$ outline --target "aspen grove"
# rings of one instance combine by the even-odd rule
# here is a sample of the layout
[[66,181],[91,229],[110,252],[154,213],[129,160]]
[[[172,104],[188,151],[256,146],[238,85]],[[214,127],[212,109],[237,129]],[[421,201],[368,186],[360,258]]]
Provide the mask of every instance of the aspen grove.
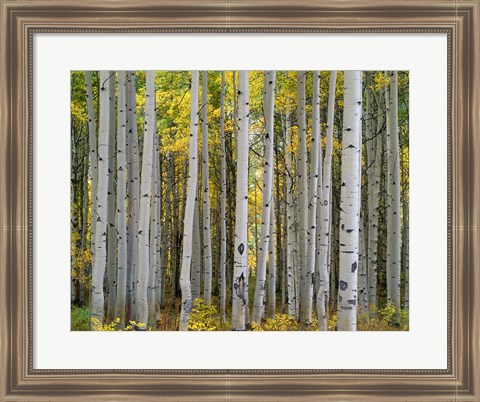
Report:
[[204,331],[357,331],[388,331],[409,330],[409,73],[405,71],[278,71],[72,71],[71,83],[71,329],[103,331],[191,330]]

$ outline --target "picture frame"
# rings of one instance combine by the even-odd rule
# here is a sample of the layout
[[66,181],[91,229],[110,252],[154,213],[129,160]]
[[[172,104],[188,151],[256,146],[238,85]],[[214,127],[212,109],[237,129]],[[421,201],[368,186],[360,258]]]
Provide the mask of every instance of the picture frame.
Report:
[[[426,401],[430,400],[475,401],[480,398],[479,344],[480,330],[480,311],[476,306],[480,292],[479,262],[480,220],[478,175],[480,171],[480,112],[480,4],[479,0],[449,1],[345,1],[315,2],[283,0],[237,1],[208,0],[203,2],[166,0],[129,2],[125,1],[1,1],[0,41],[0,89],[1,93],[0,126],[0,228],[0,357],[0,400],[36,400],[209,400],[285,400]],[[215,33],[319,32],[348,33],[446,33],[448,38],[448,107],[449,153],[448,176],[449,193],[448,240],[449,267],[448,290],[448,368],[444,370],[192,370],[64,370],[34,369],[33,360],[33,166],[33,35],[41,32],[58,33],[182,32]]]

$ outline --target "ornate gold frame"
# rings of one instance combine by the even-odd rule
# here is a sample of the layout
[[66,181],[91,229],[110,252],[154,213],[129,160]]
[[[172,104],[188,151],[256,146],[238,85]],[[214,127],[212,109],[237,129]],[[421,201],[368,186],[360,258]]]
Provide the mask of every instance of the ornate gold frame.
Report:
[[[299,0],[205,0],[200,4],[192,0],[84,1],[64,0],[0,0],[0,257],[0,400],[10,401],[29,400],[120,400],[271,401],[275,400],[436,401],[480,401],[480,310],[477,306],[480,298],[480,239],[480,209],[477,204],[480,197],[480,147],[480,0],[332,0],[328,2]],[[449,251],[448,366],[446,370],[107,370],[33,370],[32,280],[33,130],[32,69],[33,35],[39,32],[401,32],[442,32],[448,34],[449,50],[448,70],[449,188],[448,247]]]

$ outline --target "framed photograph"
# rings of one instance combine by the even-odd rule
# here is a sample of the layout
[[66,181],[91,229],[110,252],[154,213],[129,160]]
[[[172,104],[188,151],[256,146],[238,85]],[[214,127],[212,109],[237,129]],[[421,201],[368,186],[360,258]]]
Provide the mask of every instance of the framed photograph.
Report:
[[480,61],[480,1],[339,1],[325,2],[287,1],[187,1],[97,2],[1,0],[0,219],[1,266],[0,400],[33,400],[255,400],[476,401],[480,398],[478,276],[480,214],[478,210]]

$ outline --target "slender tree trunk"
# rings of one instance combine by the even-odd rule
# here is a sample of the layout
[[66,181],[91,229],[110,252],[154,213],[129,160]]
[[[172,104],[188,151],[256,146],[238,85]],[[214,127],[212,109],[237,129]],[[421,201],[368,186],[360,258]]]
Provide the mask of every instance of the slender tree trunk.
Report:
[[321,173],[323,172],[318,168],[321,166],[322,156],[320,132],[320,71],[313,71],[312,124],[310,181],[308,199],[308,212],[307,235],[308,242],[306,275],[304,293],[305,291],[305,303],[304,308],[305,314],[303,318],[303,325],[308,325],[312,317],[312,312],[315,276],[316,227],[316,215],[318,191],[323,192],[318,187],[318,182],[322,180]]
[[156,228],[157,226],[155,244],[156,256],[155,277],[155,302],[156,320],[160,320],[160,312],[162,301],[165,265],[163,259],[163,252],[162,247],[163,247],[162,224],[162,194],[163,190],[162,181],[162,160],[160,150],[160,138],[155,134],[155,155],[157,163],[155,173],[157,177],[156,194]]
[[403,242],[404,249],[403,260],[405,276],[405,288],[404,292],[405,292],[404,296],[405,300],[404,307],[408,312],[409,306],[409,216],[408,207],[404,207],[404,213]]
[[387,213],[387,299],[387,303],[392,305],[395,309],[395,316],[398,323],[400,320],[400,284],[401,254],[401,236],[400,213],[400,162],[398,128],[398,90],[397,71],[390,72],[390,88],[386,90],[387,110],[387,194],[389,199]]
[[[97,138],[93,98],[92,81],[91,83],[92,72],[86,70],[85,74],[87,97],[88,128],[89,136],[89,152],[91,168],[91,206],[90,229],[90,247],[93,252],[94,248],[95,234],[96,223],[95,223],[98,216],[96,212],[96,200],[98,176],[98,163],[97,142]],[[95,253],[91,253],[93,258]]]
[[275,71],[269,71],[264,73],[264,100],[265,128],[264,145],[265,153],[262,195],[262,213],[261,236],[260,252],[257,267],[255,292],[252,318],[252,322],[260,323],[265,313],[266,270],[266,266],[269,249],[271,212],[273,195],[273,166],[274,114],[274,98],[275,82],[276,76]]
[[335,98],[336,80],[337,72],[331,70],[329,84],[327,121],[326,144],[323,173],[323,190],[321,195],[319,223],[318,248],[318,256],[319,288],[317,294],[317,314],[320,331],[327,331],[327,317],[328,311],[327,307],[329,290],[328,259],[329,250],[332,236],[330,236],[331,226],[331,217],[332,203],[331,199],[333,136]]
[[280,293],[280,300],[281,306],[280,310],[283,315],[285,313],[286,299],[286,268],[284,258],[284,252],[282,245],[284,242],[284,228],[283,223],[286,215],[282,211],[281,195],[283,189],[280,183],[279,143],[279,135],[274,143],[275,147],[275,157],[276,173],[274,181],[275,193],[276,200],[275,207],[275,212],[273,213],[275,221],[275,241],[276,263],[278,270],[278,274],[280,278],[277,282],[277,289]]
[[299,215],[299,260],[300,264],[301,290],[300,320],[303,324],[309,320],[308,312],[310,304],[309,300],[310,294],[309,290],[311,278],[310,272],[307,268],[308,215],[308,206],[309,202],[308,185],[308,174],[307,163],[308,159],[306,129],[306,118],[305,105],[306,101],[305,84],[305,71],[297,71],[297,95],[298,141],[299,145],[298,160]]
[[179,329],[181,331],[188,331],[188,327],[192,303],[192,299],[190,277],[192,246],[193,223],[194,217],[194,209],[197,190],[198,168],[197,158],[198,156],[198,113],[199,71],[191,71],[191,93],[190,126],[189,167],[187,189],[187,197],[185,210],[182,261],[180,279],[180,285],[182,294],[182,298]]
[[[378,95],[377,104],[378,104],[377,115],[377,128],[375,131],[375,138],[371,140],[375,145],[375,153],[371,149],[373,167],[373,174],[368,178],[369,188],[369,216],[368,257],[368,281],[369,317],[376,317],[378,308],[377,295],[377,275],[379,254],[378,253],[378,247],[380,192],[381,170],[382,166],[383,142],[382,132],[385,119],[382,106],[383,96],[383,88]],[[370,193],[370,185],[372,186]]]
[[203,71],[202,74],[202,168],[203,190],[203,245],[204,267],[204,304],[211,304],[212,282],[212,262],[211,239],[210,227],[211,228],[210,216],[209,167],[208,142],[208,75],[207,71]]
[[359,214],[360,210],[359,199],[359,188],[360,184],[359,171],[359,155],[361,144],[361,118],[362,110],[361,71],[344,71],[344,113],[342,145],[342,168],[340,214],[340,264],[337,330],[342,331],[356,331],[357,293],[357,285],[359,242]]
[[[327,316],[332,310],[335,306],[335,302],[336,270],[336,257],[333,253],[333,248],[334,230],[339,226],[333,224],[333,207],[330,203],[329,218],[329,232],[327,264],[327,282],[329,282],[328,290],[325,295],[326,312]],[[332,187],[330,187],[330,200],[332,200]]]
[[191,270],[191,284],[192,300],[194,300],[201,297],[201,261],[202,257],[201,250],[200,222],[199,221],[198,200],[196,197],[194,210],[193,233],[192,263]]
[[150,266],[149,239],[149,231],[151,203],[151,195],[153,164],[153,151],[154,137],[156,133],[155,108],[155,71],[147,71],[146,78],[146,97],[145,124],[143,142],[142,169],[140,191],[140,199],[139,222],[137,237],[138,269],[136,295],[135,301],[136,307],[136,321],[140,324],[146,324],[148,320],[148,301],[147,294],[148,290]]
[[[160,249],[162,265],[161,268],[161,275],[159,279],[161,283],[157,285],[158,294],[157,301],[160,310],[164,306],[165,296],[166,282],[168,263],[168,240],[170,231],[169,220],[169,199],[170,199],[168,183],[168,155],[165,155],[165,157],[160,159],[160,197],[159,214],[160,218],[159,222],[161,226],[161,245]],[[165,215],[163,218],[163,202],[165,202]],[[165,191],[164,189],[163,180],[166,180]],[[161,163],[164,158],[164,164]]]
[[288,315],[293,317],[297,315],[297,303],[296,292],[295,290],[298,285],[295,281],[294,239],[294,217],[293,186],[292,154],[291,131],[291,121],[288,100],[287,101],[285,123],[285,127],[286,149],[285,153],[286,177],[286,217],[287,257],[286,261],[287,265],[287,293]]
[[98,184],[96,198],[96,209],[97,213],[95,233],[95,261],[92,271],[91,300],[91,318],[97,320],[99,325],[103,325],[104,313],[104,298],[103,285],[106,267],[107,249],[106,238],[107,240],[107,223],[108,205],[107,201],[108,191],[108,173],[109,143],[110,109],[109,105],[110,87],[108,80],[110,75],[110,71],[100,71],[100,78],[99,113],[100,117],[99,126],[98,151]]
[[160,261],[156,258],[158,257],[157,251],[158,229],[157,223],[159,218],[158,210],[159,190],[159,183],[158,170],[159,158],[158,139],[156,123],[156,113],[154,113],[154,130],[153,149],[152,172],[151,197],[152,197],[150,219],[150,254],[149,275],[147,295],[148,303],[148,320],[151,321],[155,320],[156,304],[156,289],[158,269]]
[[[294,259],[295,281],[296,314],[295,318],[298,322],[300,320],[300,316],[302,300],[301,296],[302,294],[302,269],[300,251],[300,208],[301,210],[300,202],[300,198],[297,191],[293,198],[294,212]],[[299,186],[298,174],[299,168],[299,161],[297,157],[294,162],[295,166],[295,190],[298,190]]]
[[118,71],[118,90],[117,155],[116,167],[117,169],[117,189],[116,193],[117,217],[117,242],[118,246],[117,265],[117,290],[115,310],[115,316],[120,319],[119,327],[124,329],[125,323],[126,291],[127,281],[127,231],[126,210],[127,204],[126,181],[127,164],[126,161],[126,137],[127,115],[126,86],[125,71]]
[[[371,76],[372,73],[366,72],[367,85],[366,110],[365,122],[366,130],[367,167],[368,205],[368,266],[367,270],[368,276],[372,275],[376,275],[378,226],[378,212],[379,194],[375,192],[377,182],[376,171],[377,160],[376,159],[376,146],[377,142],[376,131],[374,127],[373,116],[373,95],[371,87],[372,83]],[[373,294],[373,285],[376,289],[376,277],[374,285],[372,280],[368,279],[368,289],[367,318],[370,318],[370,304],[376,307],[376,295]]]
[[226,250],[227,244],[226,223],[227,179],[226,160],[225,137],[225,72],[222,71],[221,76],[222,81],[221,85],[220,106],[220,134],[221,156],[221,200],[220,223],[220,250],[219,273],[220,313],[221,321],[222,323],[226,322]]
[[359,310],[360,314],[367,316],[368,312],[368,290],[367,265],[367,261],[366,248],[364,219],[361,212],[359,228],[359,257],[358,280],[358,290]]
[[270,211],[269,240],[269,255],[268,288],[268,318],[274,318],[275,314],[276,306],[276,269],[277,265],[275,259],[275,224],[274,226],[275,219],[274,215],[275,203],[275,198],[272,190],[272,198]]
[[175,278],[176,270],[176,258],[177,254],[176,245],[176,216],[178,209],[178,203],[176,199],[176,187],[174,182],[175,172],[175,157],[173,153],[170,153],[169,160],[169,171],[167,179],[168,194],[167,201],[167,215],[170,229],[169,230],[169,252],[170,256],[169,277],[171,288],[172,307],[175,307],[176,295],[176,282]]
[[247,256],[248,252],[247,236],[248,214],[248,167],[249,137],[248,133],[249,125],[249,104],[248,71],[239,71],[239,79],[238,102],[239,103],[238,124],[237,151],[237,177],[235,235],[234,260],[234,276],[232,304],[232,330],[245,330],[245,312],[247,303],[248,279],[248,273],[247,268],[248,260]]
[[[89,180],[88,176],[89,162],[89,151],[86,147],[84,156],[83,167],[83,184],[82,207],[82,223],[81,246],[82,251],[87,249],[87,242],[88,222],[90,214],[89,209],[89,199],[88,184]],[[79,302],[81,306],[85,305],[85,289],[84,280],[79,280]],[[85,266],[81,270],[81,276],[84,277],[85,275]]]
[[[232,194],[233,196],[228,197],[227,202],[228,209],[227,212],[227,254],[226,264],[227,274],[227,289],[232,289],[234,281],[234,269],[235,263],[234,259],[235,251],[234,247],[235,241],[235,223],[236,219],[235,215],[236,209],[236,198],[235,193],[236,185],[236,164],[234,148],[238,137],[238,89],[236,77],[237,72],[232,70],[232,101],[233,105],[232,116],[233,135],[226,136],[226,148],[228,149],[227,170],[227,194]],[[234,293],[230,291],[230,305],[233,305],[233,301]]]
[[112,71],[112,75],[108,82],[110,86],[110,92],[109,105],[110,109],[109,148],[109,158],[108,173],[109,177],[108,186],[108,191],[107,238],[107,303],[107,321],[111,322],[114,318],[116,297],[117,267],[117,255],[116,251],[117,242],[115,196],[115,183],[116,179],[115,158],[116,148],[115,139],[116,129],[115,122],[116,118],[115,113],[115,92],[116,82],[115,73]]
[[127,71],[127,103],[128,107],[127,116],[127,127],[128,179],[128,184],[127,188],[128,194],[128,205],[127,209],[128,219],[128,235],[127,266],[127,320],[135,320],[134,306],[135,300],[135,285],[137,266],[137,240],[139,209],[139,184],[140,180],[139,167],[139,159],[138,140],[136,110],[135,73],[131,71]]

